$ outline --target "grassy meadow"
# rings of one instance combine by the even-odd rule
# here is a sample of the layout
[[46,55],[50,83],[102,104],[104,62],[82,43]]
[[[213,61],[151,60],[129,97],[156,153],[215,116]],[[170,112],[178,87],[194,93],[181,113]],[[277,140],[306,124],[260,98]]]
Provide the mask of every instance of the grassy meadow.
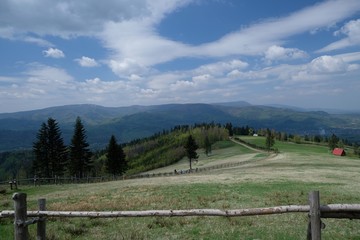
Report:
[[[313,145],[275,142],[280,154],[270,154],[253,151],[233,142],[226,141],[215,144],[211,156],[206,156],[201,150],[199,160],[193,167],[205,167],[219,164],[246,161],[246,164],[234,167],[224,168],[203,172],[164,177],[147,178],[89,184],[50,185],[37,187],[29,186],[20,186],[20,191],[28,194],[28,210],[36,210],[36,202],[38,198],[47,198],[47,210],[77,211],[143,210],[162,209],[184,209],[205,208],[230,209],[264,207],[295,204],[307,204],[308,194],[311,190],[320,190],[321,204],[342,203],[360,203],[360,191],[358,187],[360,182],[360,158],[337,157],[330,154],[327,147]],[[47,234],[49,239],[200,239],[306,239],[308,215],[303,213],[247,217],[157,217],[104,219],[74,218],[55,218],[47,220]],[[323,239],[360,239],[360,220],[322,219],[326,226],[322,233]],[[12,219],[0,219],[0,240],[13,239]],[[13,204],[11,198],[13,192],[7,189],[6,194],[0,194],[0,210],[11,210]],[[170,172],[176,169],[188,169],[188,161],[184,159],[173,165],[151,171],[151,173]],[[261,145],[266,140],[261,137],[243,137],[247,141],[257,141]],[[28,227],[33,240],[36,235],[36,226]]]

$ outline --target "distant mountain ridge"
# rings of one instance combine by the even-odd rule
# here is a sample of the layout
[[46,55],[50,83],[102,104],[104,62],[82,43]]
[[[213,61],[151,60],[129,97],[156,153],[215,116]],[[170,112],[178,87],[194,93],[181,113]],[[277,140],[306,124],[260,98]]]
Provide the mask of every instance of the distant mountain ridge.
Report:
[[50,117],[56,119],[60,126],[65,142],[69,142],[73,132],[73,127],[76,117],[80,117],[84,123],[90,145],[95,148],[103,148],[108,142],[109,138],[113,134],[122,142],[127,142],[137,138],[142,138],[163,130],[167,130],[177,125],[201,123],[202,122],[212,122],[224,124],[231,121],[235,127],[248,125],[257,128],[270,128],[291,133],[316,135],[320,132],[333,133],[353,141],[360,141],[360,114],[331,114],[324,111],[315,111],[297,110],[290,107],[258,106],[245,102],[237,102],[206,104],[199,103],[185,104],[170,104],[146,106],[106,107],[95,105],[71,105],[47,108],[38,110],[0,114],[0,151],[28,148],[31,148],[41,123],[46,121]]

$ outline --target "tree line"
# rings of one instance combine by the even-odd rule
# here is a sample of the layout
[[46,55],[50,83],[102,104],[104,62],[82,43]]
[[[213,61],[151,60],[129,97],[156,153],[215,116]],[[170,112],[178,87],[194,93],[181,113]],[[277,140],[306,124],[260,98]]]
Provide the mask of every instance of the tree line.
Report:
[[[65,146],[58,123],[55,119],[49,118],[46,123],[42,123],[41,127],[37,133],[36,140],[33,145],[34,160],[33,163],[33,172],[36,177],[46,178],[61,177],[65,175],[81,178],[88,176],[91,172],[93,165],[92,153],[89,147],[89,143],[87,141],[86,130],[79,116],[76,120],[74,127],[74,132],[69,146]],[[126,169],[125,155],[120,144],[118,144],[115,137],[111,136],[107,149],[107,154],[106,169],[109,174],[122,174]]]
[[89,176],[102,176],[105,174],[116,175],[120,175],[126,172],[132,174],[166,166],[176,162],[187,156],[191,167],[191,163],[198,158],[196,151],[199,147],[204,148],[206,155],[211,154],[211,145],[215,142],[221,140],[225,140],[229,137],[227,130],[219,124],[207,123],[196,124],[192,126],[188,125],[178,125],[169,130],[164,130],[142,139],[136,139],[128,143],[119,145],[114,135],[112,135],[106,148],[102,150],[91,152],[86,137],[86,131],[80,118],[78,117],[75,122],[73,135],[69,146],[65,146],[61,133],[60,127],[55,119],[51,118],[42,124],[36,136],[36,140],[33,145],[33,150],[34,158],[32,166],[34,176],[41,178],[49,178],[67,176],[82,178]]

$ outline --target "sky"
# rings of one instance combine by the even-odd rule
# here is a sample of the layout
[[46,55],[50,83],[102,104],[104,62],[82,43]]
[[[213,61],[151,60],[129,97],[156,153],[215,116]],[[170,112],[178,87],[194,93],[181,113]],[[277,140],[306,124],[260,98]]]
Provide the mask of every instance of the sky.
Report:
[[75,1],[71,0],[0,0],[0,112],[16,112],[72,104],[93,104],[112,107],[138,105],[152,105],[174,103],[205,103],[247,101],[253,104],[281,104],[307,108],[326,108],[350,110],[360,110],[360,0],[330,0],[326,1],[306,0],[299,1],[279,0],[98,0]]

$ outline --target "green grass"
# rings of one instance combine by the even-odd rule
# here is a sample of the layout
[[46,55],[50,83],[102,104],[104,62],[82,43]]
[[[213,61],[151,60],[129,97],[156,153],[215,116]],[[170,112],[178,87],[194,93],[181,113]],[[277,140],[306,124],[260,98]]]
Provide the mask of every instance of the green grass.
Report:
[[[327,146],[324,146],[312,144],[299,144],[291,142],[289,142],[275,141],[275,143],[273,147],[278,149],[281,152],[287,152],[298,153],[307,154],[307,153],[312,155],[315,154],[325,154],[329,153],[329,150]],[[258,146],[265,147],[265,137],[257,136],[259,137],[247,136],[240,136],[240,139]]]
[[[256,153],[230,142],[222,142],[213,148],[212,156],[208,157],[201,153],[199,161],[204,167],[225,162],[251,161],[242,166],[221,169],[195,174],[187,174],[165,177],[138,179],[90,184],[75,184],[55,186],[26,187],[21,186],[19,191],[27,193],[29,209],[36,210],[36,200],[44,196],[47,200],[48,210],[77,210],[88,211],[172,209],[209,208],[228,209],[266,207],[294,204],[307,204],[308,193],[313,190],[320,190],[322,204],[339,203],[360,203],[360,195],[358,191],[360,159],[344,157],[334,157],[321,147],[293,144],[279,146],[280,154],[272,155]],[[305,239],[308,217],[305,213],[279,215],[229,218],[221,217],[161,217],[100,219],[84,219],[54,218],[47,221],[47,239],[215,239]],[[360,221],[323,219],[327,227],[322,231],[323,239],[360,239]],[[12,219],[1,219],[0,224],[0,239],[13,239]],[[0,210],[12,208],[11,191],[7,190],[6,194],[0,195]],[[36,230],[35,226],[30,226],[30,232],[34,239]],[[178,165],[169,167],[170,170],[182,165]],[[187,164],[184,158],[184,167]]]

